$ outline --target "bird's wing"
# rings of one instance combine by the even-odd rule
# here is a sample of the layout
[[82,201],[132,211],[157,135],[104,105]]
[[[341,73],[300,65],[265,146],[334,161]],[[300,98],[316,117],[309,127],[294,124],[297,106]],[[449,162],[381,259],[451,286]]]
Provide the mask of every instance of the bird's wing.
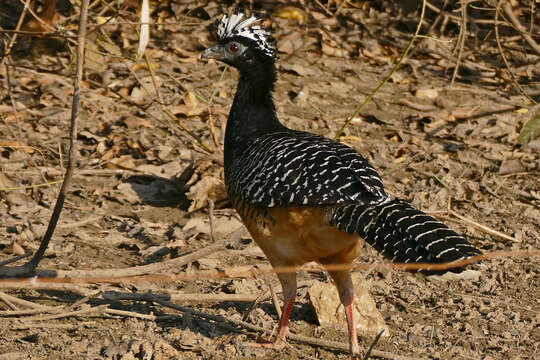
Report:
[[334,205],[354,202],[359,203],[377,202],[387,197],[382,180],[371,164],[357,152],[348,146],[314,134],[296,131],[285,131],[265,135],[257,138],[242,149],[238,149],[236,158],[225,176],[230,195],[240,197],[250,203],[268,207],[303,205]]

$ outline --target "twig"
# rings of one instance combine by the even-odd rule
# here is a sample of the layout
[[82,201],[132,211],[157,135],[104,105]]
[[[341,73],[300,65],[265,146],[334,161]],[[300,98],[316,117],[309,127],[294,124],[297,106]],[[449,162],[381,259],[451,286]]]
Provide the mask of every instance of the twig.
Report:
[[20,255],[10,259],[5,260],[0,262],[0,267],[7,265],[11,263],[16,262],[32,255],[32,252],[27,252],[27,253]]
[[399,99],[397,104],[403,105],[415,110],[427,112],[428,111],[432,111],[437,110],[437,107],[433,105],[430,105],[415,103],[409,100],[405,99]]
[[217,241],[216,240],[215,232],[214,219],[214,202],[212,199],[208,199],[209,210],[208,211],[209,222],[210,230],[210,237],[213,242]]
[[70,147],[68,155],[68,165],[62,185],[45,234],[42,239],[39,247],[31,260],[23,266],[17,267],[4,267],[0,269],[0,277],[12,277],[33,275],[46,250],[54,232],[62,210],[68,186],[70,185],[75,165],[75,159],[77,152],[77,118],[79,106],[80,94],[80,84],[82,80],[83,71],[85,42],[87,19],[88,0],[82,0],[77,46],[77,68],[76,77],[74,83],[74,91],[71,118],[70,131]]
[[260,296],[256,295],[228,294],[185,294],[181,293],[173,294],[138,293],[122,293],[115,291],[106,291],[103,295],[103,299],[116,301],[119,300],[142,301],[158,301],[191,302],[253,302]]
[[42,316],[25,318],[24,317],[24,321],[41,321],[52,320],[61,318],[77,316],[86,315],[102,311],[106,309],[109,305],[99,305],[93,307],[89,306],[85,306],[85,307],[79,310],[66,312],[65,313]]
[[68,223],[60,224],[56,227],[60,229],[74,228],[78,228],[89,223],[94,223],[99,220],[103,218],[103,216],[95,216],[97,217],[92,217],[82,220]]
[[120,316],[131,317],[140,319],[153,321],[162,320],[171,320],[178,319],[178,316],[170,315],[161,316],[149,314],[143,314],[135,312],[129,311],[106,308],[103,312],[112,315],[116,315]]
[[54,181],[42,183],[41,184],[31,185],[13,187],[5,188],[0,188],[0,191],[6,191],[4,192],[11,191],[22,190],[43,187],[48,187],[52,185],[58,184],[62,182],[61,180],[57,180],[59,181]]
[[51,307],[24,300],[10,295],[2,292],[0,292],[0,296],[2,297],[2,300],[6,299],[12,303],[21,306],[33,309],[38,309],[42,311]]
[[148,52],[144,52],[144,56],[145,62],[151,77],[152,83],[160,104],[163,105],[164,103],[162,95],[158,85],[157,82],[153,68],[148,56]]
[[461,23],[460,32],[458,38],[458,43],[459,48],[458,49],[458,53],[455,66],[451,80],[450,84],[450,88],[452,88],[454,84],[456,78],[458,74],[464,47],[465,45],[465,40],[467,37],[467,12],[466,10],[468,5],[468,1],[462,0],[461,3]]
[[47,329],[81,329],[81,327],[86,327],[90,325],[97,325],[96,321],[85,321],[83,322],[79,322],[71,324],[42,323],[44,322],[34,324],[10,325],[10,330],[25,330],[38,328],[42,329],[46,328]]
[[346,121],[343,126],[339,129],[333,139],[337,141],[345,129],[351,122],[361,111],[368,102],[370,102],[375,95],[382,88],[401,65],[411,48],[414,42],[418,36],[423,22],[425,12],[426,4],[426,0],[422,0],[422,6],[421,15],[415,33],[409,42],[407,47],[398,61],[394,66],[390,72],[379,84],[366,98],[361,104],[354,112]]
[[[257,278],[266,274],[275,273],[288,273],[301,271],[312,272],[320,272],[322,269],[320,265],[312,265],[280,267],[273,268],[269,264],[239,266],[217,270],[204,270],[196,272],[173,274],[161,274],[117,277],[113,276],[103,277],[48,277],[16,278],[0,279],[0,288],[23,289],[27,288],[42,289],[51,289],[63,291],[69,291],[86,296],[94,294],[93,290],[74,285],[93,283],[116,284],[167,281],[190,281],[227,279],[236,278]],[[341,264],[324,265],[328,271],[369,271],[376,267],[382,269],[405,271],[444,271],[465,266],[492,259],[502,259],[512,257],[520,258],[540,256],[540,250],[504,250],[490,252],[456,261],[443,263],[381,263],[377,264],[369,263]]]
[[6,294],[2,292],[0,292],[0,300],[1,300],[10,308],[15,311],[19,310],[18,309],[17,306],[13,304],[10,300],[10,299],[5,296]]
[[60,216],[67,191],[71,181],[75,166],[77,153],[77,144],[78,126],[77,119],[80,101],[80,82],[81,84],[84,68],[84,55],[86,36],[88,6],[89,0],[82,0],[77,43],[77,67],[76,76],[74,84],[74,88],[71,117],[70,130],[70,146],[68,154],[68,164],[65,176],[48,227],[39,247],[34,256],[30,261],[27,268],[29,271],[34,272],[37,266],[41,260],[46,250],[51,239]]
[[281,311],[281,307],[278,300],[276,293],[270,279],[269,280],[266,276],[265,278],[265,281],[269,289],[270,289],[272,301],[274,305],[278,318],[281,318],[282,313]]
[[[28,279],[30,281],[25,281],[10,283],[10,286],[6,288],[15,289],[27,289],[31,288],[45,290],[51,290],[67,292],[75,294],[82,296],[88,296],[93,295],[96,291],[78,285],[72,284],[68,281],[64,283],[43,283],[40,281],[31,281],[37,278],[21,278],[17,280]],[[2,283],[0,278],[0,288],[3,288]],[[96,281],[90,281],[90,283],[94,283]]]
[[452,215],[463,221],[464,221],[476,227],[481,230],[493,235],[501,237],[507,240],[509,240],[513,242],[520,243],[520,241],[503,233],[497,231],[486,226],[476,222],[466,217],[459,214],[451,209],[451,204],[452,198],[448,198],[447,208],[447,212],[451,215]]
[[448,212],[448,213],[469,224],[489,234],[497,236],[515,243],[520,243],[520,241],[512,237],[483,225],[468,218],[459,214],[451,209],[449,203]]
[[[520,22],[515,15],[512,10],[512,6],[509,1],[503,1],[502,8],[505,14],[514,27],[515,27],[523,38],[539,56],[540,54],[540,45],[536,43],[534,39],[530,35]],[[531,27],[534,22],[535,21],[531,21]],[[497,12],[499,11],[497,8]]]
[[534,104],[537,102],[529,95],[527,93],[518,82],[516,77],[511,69],[510,64],[509,64],[501,44],[499,33],[498,20],[499,10],[500,4],[507,0],[499,0],[496,9],[494,17],[494,24],[496,40],[497,46],[500,54],[511,77],[514,84],[526,98]]
[[370,355],[373,351],[374,347],[378,342],[383,334],[385,330],[383,330],[385,329],[381,330],[372,343],[369,348],[365,355],[364,360],[368,360]]

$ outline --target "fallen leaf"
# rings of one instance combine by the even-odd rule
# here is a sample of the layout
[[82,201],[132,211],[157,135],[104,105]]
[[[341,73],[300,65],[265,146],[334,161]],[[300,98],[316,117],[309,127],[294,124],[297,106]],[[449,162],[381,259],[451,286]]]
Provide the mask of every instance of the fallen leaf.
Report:
[[499,174],[502,175],[524,172],[526,169],[521,162],[520,159],[514,159],[516,158],[512,159],[504,160],[501,165],[499,169]]
[[348,51],[342,48],[339,48],[331,46],[323,42],[322,45],[322,50],[323,54],[330,56],[348,58],[350,55]]
[[22,246],[17,243],[18,242],[12,242],[5,250],[5,252],[9,254],[16,255],[16,256],[25,254],[25,251]]
[[434,100],[435,99],[439,96],[439,92],[435,89],[431,88],[420,88],[415,91],[415,96],[419,98],[426,99]]
[[274,15],[277,17],[285,19],[290,19],[295,20],[302,24],[307,20],[307,14],[301,9],[297,7],[293,6],[285,6],[276,11]]
[[133,129],[134,128],[140,128],[145,127],[149,128],[153,126],[150,120],[145,118],[137,117],[139,116],[130,115],[123,119],[123,123],[129,128]]
[[525,144],[533,140],[540,135],[540,115],[537,115],[529,120],[523,127],[520,133],[518,140],[520,144]]
[[35,148],[28,145],[20,141],[14,140],[4,140],[0,141],[0,147],[8,147],[14,149],[14,150],[23,151],[29,154],[33,154],[35,152]]
[[196,184],[192,186],[187,194],[188,199],[193,200],[188,210],[191,211],[197,209],[207,204],[208,199],[211,199],[215,201],[220,200],[226,197],[226,191],[225,186],[222,180],[218,178],[211,176],[205,176],[199,180]]

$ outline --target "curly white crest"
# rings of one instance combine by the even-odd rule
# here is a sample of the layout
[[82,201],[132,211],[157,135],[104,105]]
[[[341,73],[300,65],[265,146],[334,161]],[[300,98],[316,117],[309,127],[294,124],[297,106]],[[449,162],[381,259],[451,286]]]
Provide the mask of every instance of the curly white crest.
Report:
[[244,37],[253,41],[257,44],[257,46],[264,54],[273,58],[277,58],[277,50],[271,42],[271,35],[269,31],[260,25],[250,26],[253,24],[262,20],[262,19],[252,16],[243,20],[244,14],[240,12],[230,15],[224,14],[220,20],[218,25],[217,34],[219,40],[223,40],[229,38],[237,36]]

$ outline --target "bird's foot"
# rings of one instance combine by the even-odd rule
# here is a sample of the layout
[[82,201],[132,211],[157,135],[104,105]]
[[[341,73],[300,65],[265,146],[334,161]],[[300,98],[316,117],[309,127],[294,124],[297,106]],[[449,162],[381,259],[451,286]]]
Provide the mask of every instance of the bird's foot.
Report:
[[263,338],[259,336],[257,336],[255,342],[249,342],[245,343],[247,346],[261,348],[265,348],[277,350],[283,349],[286,345],[287,344],[284,339],[278,338],[273,342],[270,341]]

